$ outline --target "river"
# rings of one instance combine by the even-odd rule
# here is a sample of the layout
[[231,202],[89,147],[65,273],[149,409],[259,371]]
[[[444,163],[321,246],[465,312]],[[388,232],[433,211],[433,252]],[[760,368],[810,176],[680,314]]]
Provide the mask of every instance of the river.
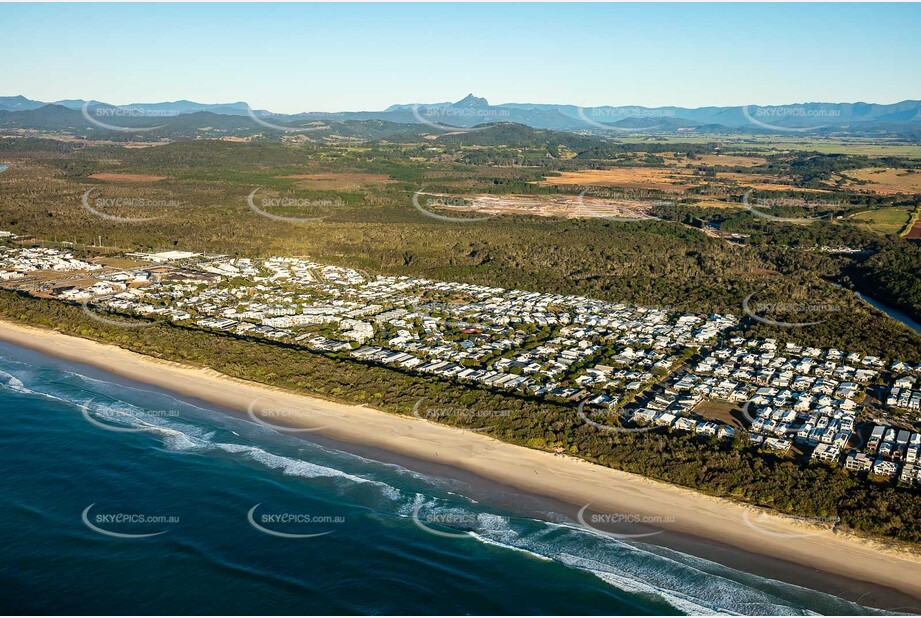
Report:
[[855,295],[880,311],[901,322],[921,335],[921,324],[914,320],[905,313],[899,310],[890,307],[877,300],[862,294],[854,290]]

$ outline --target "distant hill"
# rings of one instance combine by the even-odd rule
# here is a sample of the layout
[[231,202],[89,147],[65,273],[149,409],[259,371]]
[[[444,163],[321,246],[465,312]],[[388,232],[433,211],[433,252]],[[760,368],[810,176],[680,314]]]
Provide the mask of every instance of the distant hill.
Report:
[[16,96],[8,96],[0,97],[0,111],[24,111],[41,107],[45,105],[45,103],[34,101],[20,95]]
[[[141,114],[148,113],[152,116],[157,115],[165,116],[185,114],[199,112],[209,112],[217,114],[234,115],[248,115],[248,105],[244,102],[240,102],[220,104],[205,104],[184,100],[170,102],[148,103],[138,103],[116,106],[120,109]],[[80,111],[88,101],[80,99],[58,101],[54,103]],[[92,100],[88,102],[90,108],[101,107],[117,107],[112,104]]]
[[0,111],[0,128],[17,128],[43,130],[67,130],[82,129],[87,123],[81,112],[56,104],[44,104],[37,108],[28,108],[23,111]]
[[534,128],[523,124],[510,122],[502,122],[482,125],[475,128],[476,130],[443,134],[434,138],[434,143],[442,145],[456,144],[461,145],[522,147],[539,147],[554,151],[562,147],[578,152],[598,144],[597,139],[568,132]]
[[[921,132],[921,101],[909,100],[893,104],[851,103],[808,103],[779,106],[705,107],[700,108],[623,106],[580,107],[570,104],[541,104],[513,103],[493,105],[484,98],[469,94],[458,101],[429,104],[399,104],[380,111],[341,112],[307,112],[296,114],[272,114],[263,110],[252,111],[245,102],[206,104],[186,100],[116,106],[105,103],[75,99],[48,104],[21,96],[0,97],[0,113],[24,114],[51,107],[42,113],[22,116],[0,116],[0,127],[51,129],[82,126],[89,130],[103,130],[99,126],[65,113],[61,109],[80,114],[85,106],[94,119],[114,126],[143,128],[164,124],[176,131],[186,131],[200,123],[228,131],[259,132],[257,128],[326,127],[335,126],[347,133],[396,134],[413,135],[413,131],[369,124],[348,127],[341,123],[375,121],[397,125],[425,125],[435,131],[502,123],[522,125],[537,129],[618,134],[625,132],[665,133],[684,132],[709,133],[835,133],[855,135],[887,135],[916,138]],[[222,120],[196,114],[227,117]]]

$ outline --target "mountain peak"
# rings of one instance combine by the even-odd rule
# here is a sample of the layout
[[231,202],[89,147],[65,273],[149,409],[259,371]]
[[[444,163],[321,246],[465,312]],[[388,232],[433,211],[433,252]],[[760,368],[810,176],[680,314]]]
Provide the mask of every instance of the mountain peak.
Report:
[[480,98],[475,96],[471,93],[461,100],[453,104],[454,107],[466,107],[470,108],[477,107],[489,107],[488,101],[484,98]]

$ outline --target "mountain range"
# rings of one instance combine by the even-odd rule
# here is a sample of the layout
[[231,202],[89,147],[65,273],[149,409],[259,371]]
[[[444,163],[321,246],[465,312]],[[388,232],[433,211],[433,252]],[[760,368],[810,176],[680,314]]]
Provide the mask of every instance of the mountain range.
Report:
[[171,102],[140,103],[118,106],[98,101],[78,99],[44,102],[17,96],[0,97],[0,129],[21,129],[95,131],[164,127],[173,132],[203,127],[215,130],[239,132],[314,127],[319,130],[331,123],[378,121],[403,125],[434,125],[444,129],[451,127],[467,128],[494,123],[514,123],[534,128],[565,131],[608,132],[614,135],[631,132],[652,133],[832,133],[889,135],[921,139],[921,100],[908,100],[892,104],[854,103],[808,103],[777,106],[716,106],[699,108],[623,106],[582,107],[570,104],[491,103],[471,94],[458,101],[429,104],[398,104],[379,111],[341,112],[307,112],[296,114],[275,114],[262,110],[252,110],[246,102],[206,104],[183,100]]

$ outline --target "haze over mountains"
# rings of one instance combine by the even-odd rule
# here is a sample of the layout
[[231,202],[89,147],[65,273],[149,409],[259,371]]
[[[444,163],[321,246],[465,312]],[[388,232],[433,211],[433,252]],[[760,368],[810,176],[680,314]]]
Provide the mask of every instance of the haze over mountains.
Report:
[[622,106],[580,107],[572,104],[510,103],[495,105],[471,94],[458,101],[430,104],[398,104],[379,111],[343,112],[307,112],[296,114],[275,114],[262,110],[253,110],[244,102],[205,104],[185,100],[116,106],[102,102],[76,99],[49,103],[18,96],[0,97],[0,129],[69,130],[101,131],[133,128],[175,132],[200,127],[229,132],[259,132],[268,129],[291,130],[322,129],[334,123],[341,128],[354,122],[375,121],[400,124],[466,128],[495,123],[515,123],[534,128],[562,131],[666,133],[827,133],[921,138],[921,100],[908,100],[893,104],[851,103],[808,103],[777,106],[718,106],[701,108]]

